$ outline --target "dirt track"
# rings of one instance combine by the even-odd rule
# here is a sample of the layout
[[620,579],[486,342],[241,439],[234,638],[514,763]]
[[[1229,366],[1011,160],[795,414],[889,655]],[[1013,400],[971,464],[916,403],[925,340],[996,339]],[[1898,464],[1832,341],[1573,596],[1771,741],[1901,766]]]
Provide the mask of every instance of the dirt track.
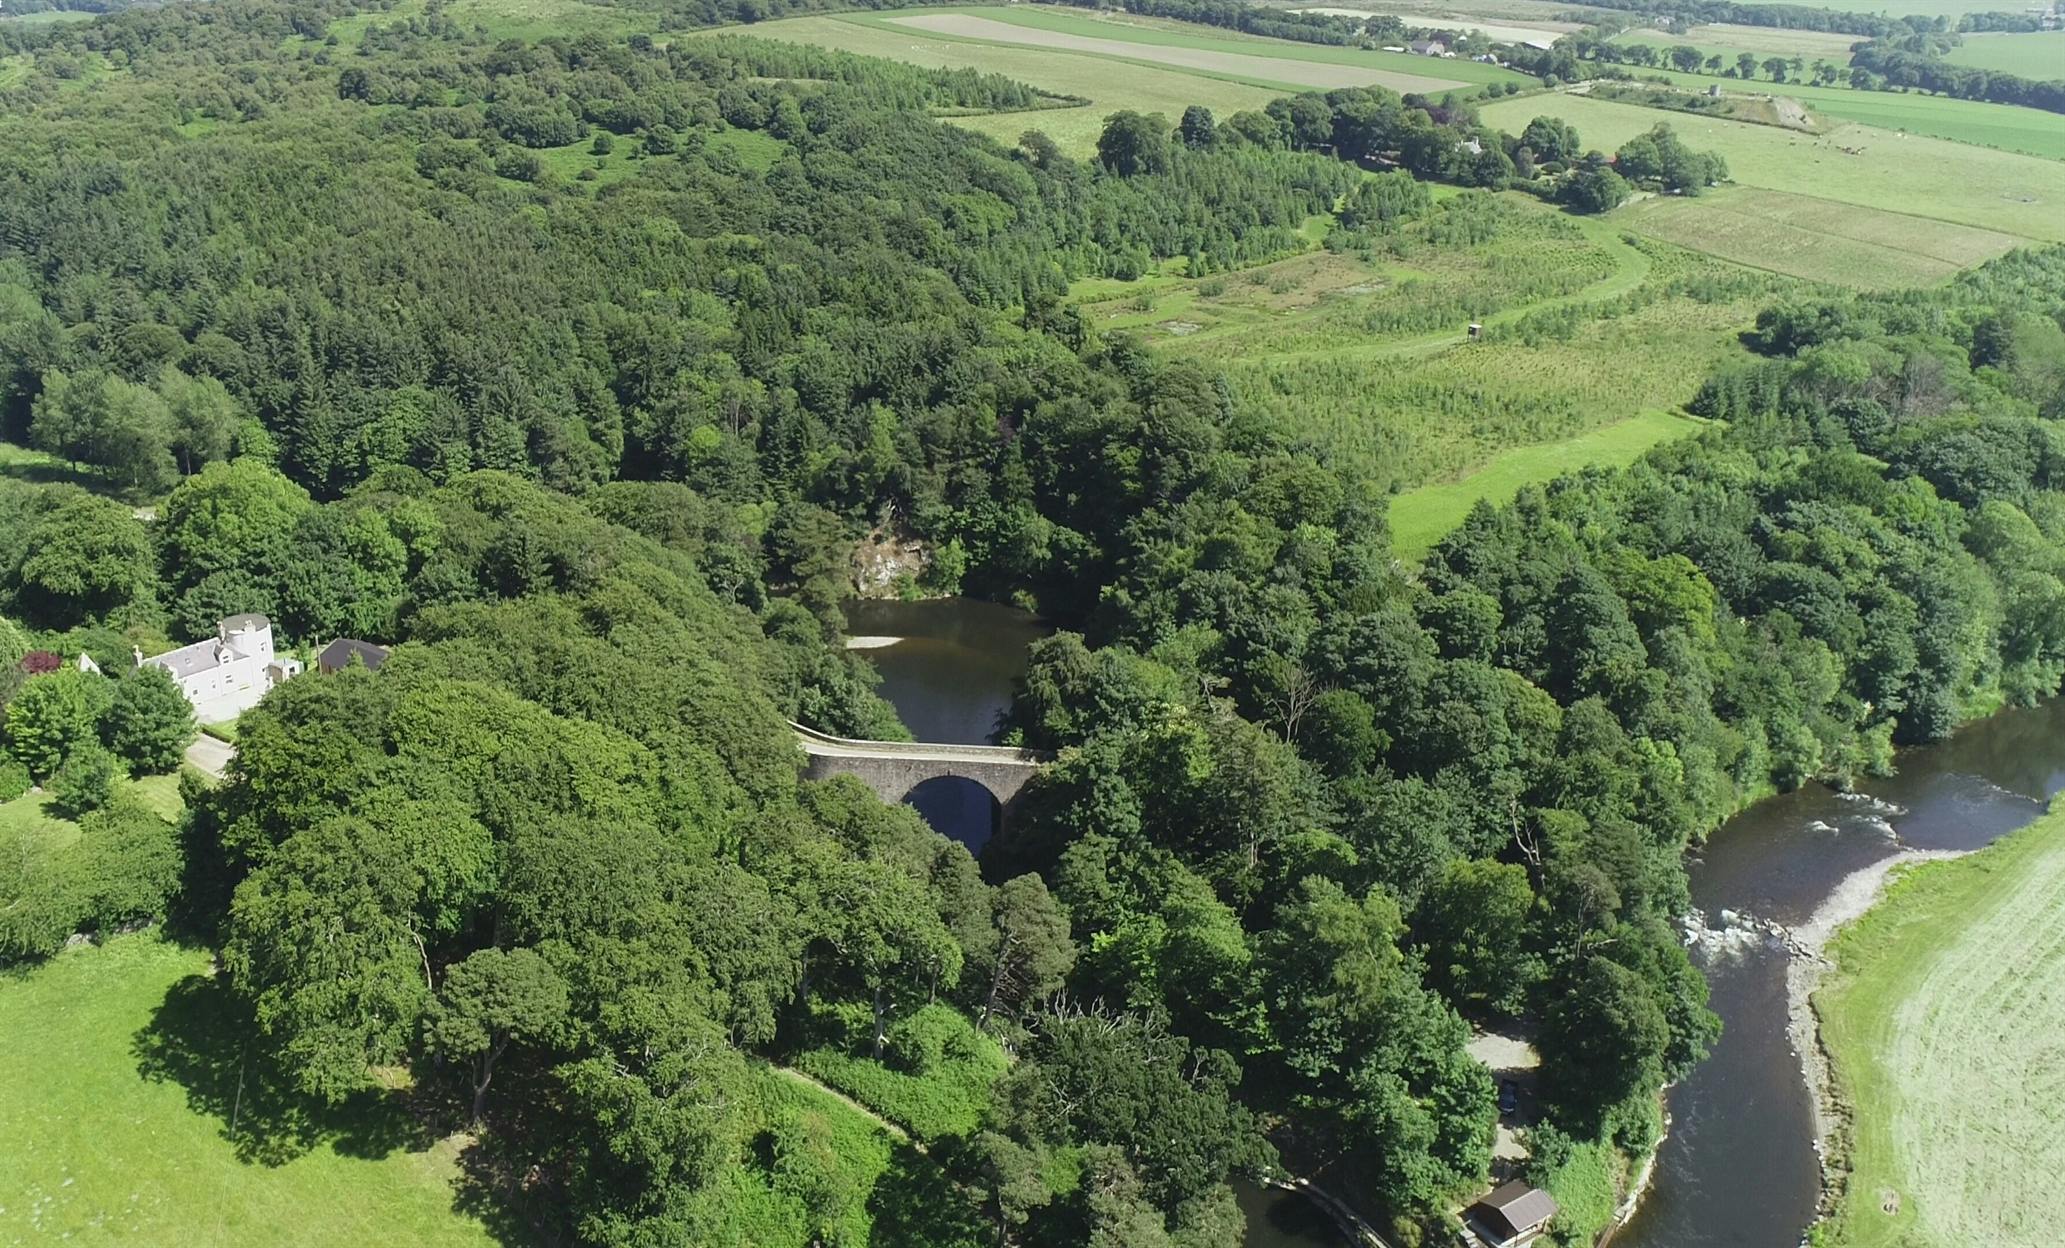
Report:
[[1456,80],[1410,74],[1375,68],[1294,60],[1183,47],[1096,38],[1027,27],[966,14],[929,14],[889,19],[892,23],[946,36],[1128,59],[1302,87],[1329,88],[1377,85],[1405,92],[1432,93],[1466,85]]

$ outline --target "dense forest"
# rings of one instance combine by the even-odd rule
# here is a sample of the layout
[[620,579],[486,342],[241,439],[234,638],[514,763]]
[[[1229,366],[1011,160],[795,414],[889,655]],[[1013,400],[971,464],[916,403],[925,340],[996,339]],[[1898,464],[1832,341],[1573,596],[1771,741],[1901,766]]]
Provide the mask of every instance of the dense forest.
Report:
[[[1716,1027],[1673,921],[1688,905],[1682,855],[1724,816],[1770,790],[1884,771],[1895,743],[1939,738],[1967,716],[2055,692],[2065,668],[2065,252],[2017,253],[1931,293],[1788,300],[1757,321],[1758,362],[1713,377],[1698,402],[1717,427],[1620,472],[1591,472],[1478,511],[1419,567],[1392,559],[1380,490],[1234,401],[1222,377],[1086,326],[1064,301],[1072,279],[1135,276],[1174,256],[1204,274],[1300,250],[1315,216],[1365,238],[1412,218],[1470,230],[1483,189],[1438,212],[1414,175],[1483,187],[1601,181],[1568,126],[1486,132],[1463,104],[1360,91],[1303,96],[1235,117],[1115,117],[1093,162],[1072,161],[1034,129],[1009,149],[927,115],[1051,103],[1022,85],[731,38],[493,41],[435,9],[331,42],[336,0],[211,0],[18,36],[30,76],[0,95],[0,431],[73,467],[0,483],[0,604],[22,627],[6,722],[23,781],[69,775],[91,805],[97,774],[168,766],[162,693],[56,664],[85,651],[107,669],[253,610],[300,643],[353,634],[397,645],[382,670],[291,681],[243,719],[226,784],[185,783],[189,815],[173,836],[118,808],[47,861],[7,855],[0,891],[62,899],[0,920],[11,957],[152,914],[217,950],[255,1046],[312,1108],[260,1140],[283,1151],[381,1067],[407,1064],[453,1125],[479,1129],[468,1172],[482,1199],[547,1238],[593,1244],[1234,1245],[1236,1176],[1331,1167],[1410,1244],[1485,1181],[1496,1108],[1490,1075],[1462,1051],[1473,1023],[1518,1026],[1539,1038],[1549,1119],[1530,1134],[1539,1180],[1584,1154],[1641,1154],[1658,1132],[1657,1088],[1698,1062]],[[852,546],[871,530],[921,540],[932,553],[920,588],[1021,602],[1064,626],[1036,648],[1006,734],[1060,753],[981,860],[850,782],[802,783],[784,718],[859,737],[902,731],[839,638]],[[796,1111],[776,1065],[843,1087],[909,1132],[893,1156]],[[1623,165],[1694,189],[1725,173],[1662,131],[1622,148]]]

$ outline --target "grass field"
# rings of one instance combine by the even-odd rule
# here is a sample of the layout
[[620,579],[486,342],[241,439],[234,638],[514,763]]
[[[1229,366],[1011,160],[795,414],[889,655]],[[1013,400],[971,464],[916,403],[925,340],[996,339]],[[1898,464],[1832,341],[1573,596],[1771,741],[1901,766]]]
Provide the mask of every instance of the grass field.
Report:
[[2022,33],[1976,33],[1963,35],[1963,45],[1951,51],[1946,58],[1952,63],[2012,74],[2033,79],[2065,79],[2065,31]]
[[2065,163],[1849,124],[1817,136],[1765,126],[1703,118],[1565,93],[1502,101],[1481,110],[1487,124],[1518,133],[1534,115],[1554,114],[1577,126],[1586,146],[1608,151],[1665,120],[1690,146],[1721,153],[1738,184],[1976,227],[2034,240],[2065,241]]
[[[233,1012],[208,970],[209,956],[142,933],[67,952],[0,984],[0,1134],[0,1242],[91,1245],[260,1244],[305,1248],[400,1244],[458,1248],[506,1243],[475,1218],[454,1211],[455,1146],[415,1140],[413,1120],[394,1106],[371,1102],[316,1116],[254,1075],[243,1080]],[[294,1146],[253,1157],[260,1131],[287,1132]]]
[[1845,87],[1823,87],[1794,83],[1747,82],[1701,74],[1642,69],[1642,76],[1660,75],[1684,87],[1701,91],[1719,84],[1729,94],[1782,95],[1795,99],[1826,119],[1845,121],[2051,159],[2065,160],[2065,116],[2031,108],[1926,95],[1919,92],[1866,91]]
[[1746,265],[1808,279],[1868,289],[1882,289],[1933,283],[2020,246],[2024,241],[2011,235],[1788,193],[1737,187],[1718,189],[1698,198],[1654,197],[1615,213],[1615,220],[1627,228]]
[[92,12],[72,10],[59,10],[53,9],[18,15],[0,16],[0,25],[37,26],[88,22],[99,15]]
[[1844,931],[1833,944],[1838,969],[1813,1000],[1841,1093],[1851,1110],[1848,1193],[1824,1233],[1831,1248],[1965,1248],[1969,1245],[2033,1248],[2055,1242],[2055,1170],[2065,1151],[2065,850],[2065,811],[2061,809],[1975,856],[1911,868],[1867,915]]
[[1461,522],[1480,498],[1500,505],[1511,500],[1523,486],[1540,483],[1568,473],[1592,466],[1618,467],[1630,464],[1655,445],[1697,432],[1705,425],[1691,417],[1655,410],[1559,442],[1515,447],[1502,452],[1460,480],[1423,486],[1394,496],[1388,514],[1394,549],[1403,558],[1418,558]]

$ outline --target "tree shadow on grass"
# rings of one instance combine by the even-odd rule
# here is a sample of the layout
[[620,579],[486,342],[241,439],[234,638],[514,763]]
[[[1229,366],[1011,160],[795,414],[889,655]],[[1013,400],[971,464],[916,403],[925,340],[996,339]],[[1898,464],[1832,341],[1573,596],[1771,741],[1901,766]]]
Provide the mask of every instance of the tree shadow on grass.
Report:
[[175,983],[131,1044],[140,1075],[148,1081],[176,1083],[186,1091],[189,1108],[216,1120],[242,1162],[270,1166],[281,1165],[326,1144],[345,1156],[378,1159],[398,1151],[428,1148],[435,1136],[400,1093],[367,1088],[334,1105],[302,1093],[263,1042],[251,1012],[220,977],[195,974]]
[[889,1165],[877,1179],[867,1206],[873,1218],[873,1241],[888,1248],[953,1248],[986,1245],[994,1241],[994,1228],[985,1222],[977,1207],[978,1195],[955,1180],[954,1175],[964,1164],[955,1140],[936,1141],[929,1156],[908,1143],[896,1144]]

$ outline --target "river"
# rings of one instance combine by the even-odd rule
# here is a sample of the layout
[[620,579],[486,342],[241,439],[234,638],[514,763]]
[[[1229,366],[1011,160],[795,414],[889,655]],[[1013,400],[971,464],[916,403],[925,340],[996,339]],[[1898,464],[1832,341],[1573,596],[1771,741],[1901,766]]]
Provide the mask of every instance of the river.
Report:
[[[867,641],[863,652],[883,677],[878,689],[918,740],[960,743],[989,743],[1014,694],[1014,681],[1026,671],[1026,647],[1049,630],[1030,614],[991,603],[962,598],[913,602],[870,600],[850,601],[845,608],[849,635]],[[1343,1248],[1346,1242],[1318,1208],[1299,1195],[1240,1181],[1234,1188],[1248,1225],[1243,1248]],[[937,829],[978,851],[991,833],[992,805],[987,793],[971,783],[951,783],[921,788],[910,803]]]
[[[1968,726],[1945,742],[1900,752],[1899,775],[1865,782],[1850,796],[1817,785],[1761,802],[1720,827],[1689,865],[1693,901],[1713,927],[1724,909],[1789,925],[1804,923],[1846,875],[1903,849],[1977,849],[2040,815],[2045,800],[2065,788],[2065,700],[2034,709],[2008,711]],[[1668,1095],[1672,1126],[1658,1157],[1654,1186],[1613,1248],[1792,1248],[1811,1222],[1820,1189],[1810,1101],[1787,1033],[1786,954],[1774,939],[1759,939],[1699,958],[1712,988],[1712,1005],[1727,1028],[1709,1058]]]
[[[1716,928],[1724,910],[1790,925],[1804,922],[1844,877],[1901,849],[1975,849],[2030,821],[2065,784],[2065,699],[2037,709],[2008,711],[1967,727],[1948,741],[1900,752],[1898,775],[1867,782],[1853,795],[1816,785],[1761,802],[1721,826],[1688,865],[1694,903]],[[1760,938],[1699,958],[1712,986],[1712,1005],[1727,1028],[1710,1057],[1668,1095],[1672,1126],[1658,1158],[1653,1187],[1632,1222],[1614,1240],[1615,1248],[1792,1248],[1812,1218],[1820,1183],[1807,1092],[1787,1036],[1786,957],[1777,940]],[[880,690],[920,740],[987,742],[1025,666],[1025,646],[1047,630],[1033,617],[995,604],[953,599],[922,602],[856,602],[847,607],[851,634],[902,640],[864,651],[884,675]],[[1250,1226],[1245,1248],[1338,1248],[1343,1241],[1309,1203],[1294,1195],[1244,1185],[1238,1192]],[[914,802],[935,826],[979,851],[991,825],[987,794],[967,784],[952,798]]]

